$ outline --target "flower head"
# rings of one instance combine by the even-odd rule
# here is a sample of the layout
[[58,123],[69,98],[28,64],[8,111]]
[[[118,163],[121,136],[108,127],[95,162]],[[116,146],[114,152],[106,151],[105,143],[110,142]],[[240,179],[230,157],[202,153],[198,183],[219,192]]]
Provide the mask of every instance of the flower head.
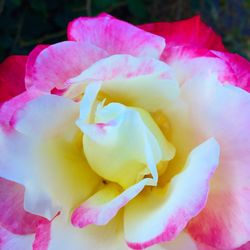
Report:
[[249,62],[237,55],[227,52],[218,36],[197,17],[174,23],[162,23],[148,24],[137,27],[104,14],[91,18],[82,17],[72,21],[68,27],[68,41],[47,46],[39,45],[27,56],[15,56],[7,58],[0,67],[1,74],[0,147],[0,205],[2,212],[0,216],[0,244],[3,249],[31,248],[35,250],[102,249],[183,249],[232,249],[248,247],[250,231],[250,136],[248,132],[250,120],[250,103]]

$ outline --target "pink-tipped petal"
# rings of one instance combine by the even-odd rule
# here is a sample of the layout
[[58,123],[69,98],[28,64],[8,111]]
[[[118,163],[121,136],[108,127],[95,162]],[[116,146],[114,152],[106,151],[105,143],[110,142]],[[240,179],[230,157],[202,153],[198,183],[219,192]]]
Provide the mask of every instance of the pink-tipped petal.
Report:
[[147,183],[149,179],[143,179],[138,183],[134,185],[122,192],[118,186],[109,184],[95,194],[82,204],[79,208],[75,209],[72,215],[71,220],[72,224],[77,227],[81,228],[91,224],[104,225],[108,223],[118,212],[124,206],[139,193],[140,193]]
[[0,64],[0,104],[18,95],[24,91],[25,91],[24,79],[27,56],[9,56],[5,61]]
[[233,250],[249,250],[250,248],[250,241],[245,244],[236,249]]
[[18,110],[23,108],[28,102],[34,99],[42,94],[41,92],[34,90],[32,91],[26,91],[12,98],[4,103],[3,104],[0,108],[0,125],[3,127],[8,128],[12,127],[12,119],[14,115]]
[[49,245],[51,238],[51,226],[54,220],[59,216],[60,216],[60,212],[58,212],[52,220],[40,221],[41,222],[37,225],[35,235],[35,239],[32,246],[33,248],[31,249],[36,250],[47,250],[49,249]]
[[147,247],[167,241],[173,240],[184,228],[189,220],[200,212],[205,205],[207,198],[209,187],[209,181],[218,163],[219,157],[219,147],[217,143],[214,139],[209,139],[194,149],[190,154],[187,160],[183,171],[174,177],[169,184],[162,188],[155,188],[151,190],[147,190],[133,200],[125,207],[124,214],[125,239],[130,247],[134,249],[143,249]]
[[225,52],[221,52],[213,50],[209,50],[204,48],[197,48],[190,46],[171,46],[167,47],[162,55],[161,59],[171,66],[174,71],[177,78],[181,84],[193,77],[194,75],[212,73],[218,75],[219,80],[224,84],[229,84],[237,86],[244,89],[249,92],[250,90],[250,63],[245,59],[239,55]]
[[250,97],[249,93],[237,87],[229,85],[223,86],[218,80],[215,75],[208,75],[195,78],[183,85],[182,90],[183,97],[189,106],[190,114],[189,112],[190,120],[189,125],[193,130],[196,137],[201,139],[208,136],[214,136],[221,146],[221,152],[220,163],[211,182],[211,188],[208,201],[204,210],[193,220],[189,226],[189,231],[193,238],[201,242],[216,248],[227,249],[231,249],[236,248],[250,240],[250,196],[249,192],[250,188],[250,174],[249,170],[250,154],[250,135],[249,131],[250,111]]
[[220,51],[224,51],[226,50],[222,42],[221,37],[216,34],[212,29],[202,22],[200,16],[194,16],[194,17],[184,20],[173,22],[163,22],[140,25],[139,27],[144,30],[163,37],[166,39],[166,43],[167,47],[179,45],[190,45],[194,47],[211,49]]
[[35,88],[47,92],[51,91],[54,88],[62,89],[66,87],[65,82],[69,79],[79,74],[88,67],[95,62],[99,60],[107,55],[105,51],[90,44],[85,41],[83,42],[66,41],[52,45],[44,49],[34,58],[32,57],[29,66],[28,64],[26,79],[25,79],[27,88]]
[[197,217],[192,219],[187,228],[192,237],[199,242],[202,242],[210,246],[221,249],[232,249],[236,248],[240,246],[249,240],[250,228],[250,220],[249,216],[250,212],[250,189],[241,190],[241,189],[238,190],[235,188],[234,192],[225,190],[225,191],[216,191],[211,192],[209,196],[207,205]]
[[42,45],[37,45],[29,54],[27,60],[26,68],[25,81],[25,85],[26,89],[31,89],[33,85],[32,81],[30,81],[30,79],[32,76],[33,70],[32,70],[38,56],[41,52],[49,46],[50,45],[46,45],[40,44]]
[[16,114],[14,124],[17,131],[12,130],[10,131],[1,130],[0,151],[0,176],[19,183],[25,186],[25,193],[24,206],[26,210],[50,219],[54,216],[61,205],[65,210],[70,210],[80,202],[82,198],[91,195],[96,186],[99,182],[99,178],[93,172],[89,167],[82,153],[81,147],[78,147],[82,139],[75,124],[75,120],[78,112],[77,104],[67,98],[51,95],[45,95],[30,102],[21,110]]
[[246,91],[250,92],[250,62],[248,61],[244,58],[236,54],[219,52],[217,51],[212,51],[212,53],[216,55],[219,58],[226,64],[227,68],[219,77],[219,80],[223,82],[228,82],[228,83],[236,86],[246,90]]
[[46,222],[46,219],[36,215],[26,212],[23,207],[24,199],[24,187],[17,183],[6,180],[7,179],[0,178],[0,224],[9,231],[15,234],[29,234],[34,233],[39,222],[43,221]]
[[123,21],[118,20],[106,14],[107,15],[101,15],[97,17],[81,17],[70,22],[68,28],[68,39],[75,41],[86,41],[103,49],[107,51],[109,55],[120,54],[128,54],[136,56],[148,56],[156,58],[159,58],[165,46],[164,39],[160,37],[144,31],[130,24]]
[[28,235],[22,235],[14,234],[4,228],[0,225],[0,249],[3,250],[30,250],[32,249],[32,245],[34,238],[34,234]]

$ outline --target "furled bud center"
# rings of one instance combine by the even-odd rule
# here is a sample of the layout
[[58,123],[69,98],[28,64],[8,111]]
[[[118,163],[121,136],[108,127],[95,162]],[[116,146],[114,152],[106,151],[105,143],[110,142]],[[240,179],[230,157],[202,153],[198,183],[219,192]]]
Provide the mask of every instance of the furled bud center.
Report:
[[[158,180],[158,173],[157,164],[163,161],[167,161],[173,158],[175,150],[171,144],[166,139],[148,112],[140,108],[128,107],[119,103],[110,103],[106,105],[102,102],[97,100],[97,95],[101,86],[100,84],[90,84],[86,89],[85,94],[81,103],[80,117],[77,121],[77,124],[84,134],[83,139],[83,148],[87,159],[92,169],[98,174],[105,179],[120,184],[124,189],[136,183],[145,177],[152,177],[154,184],[150,185],[156,185]],[[163,164],[158,164],[159,169]]]

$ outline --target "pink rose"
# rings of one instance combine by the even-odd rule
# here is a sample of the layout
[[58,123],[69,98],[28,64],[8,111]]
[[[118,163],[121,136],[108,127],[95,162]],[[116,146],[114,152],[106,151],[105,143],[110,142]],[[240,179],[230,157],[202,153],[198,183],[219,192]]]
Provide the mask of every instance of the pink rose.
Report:
[[0,122],[0,248],[6,250],[32,249],[37,250],[81,250],[85,249],[102,250],[144,249],[193,250],[243,250],[250,249],[250,155],[250,89],[249,62],[237,55],[227,52],[218,36],[197,17],[178,22],[148,24],[137,27],[104,14],[94,18],[82,17],[72,21],[68,27],[68,40],[54,45],[39,45],[27,56],[10,56],[0,66],[1,97]]

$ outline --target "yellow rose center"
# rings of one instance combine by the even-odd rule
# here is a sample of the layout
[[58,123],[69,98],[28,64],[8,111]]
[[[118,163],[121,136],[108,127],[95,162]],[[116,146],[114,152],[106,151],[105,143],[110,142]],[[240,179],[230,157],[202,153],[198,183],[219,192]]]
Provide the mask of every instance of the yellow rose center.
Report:
[[160,174],[165,170],[167,161],[171,160],[175,153],[175,149],[168,141],[150,114],[143,109],[139,108],[126,106],[122,104],[114,102],[105,105],[105,99],[101,101],[97,98],[100,88],[100,84],[90,84],[86,89],[81,103],[80,114],[77,124],[84,134],[83,139],[83,147],[84,153],[92,169],[100,176],[106,180],[120,184],[123,188],[127,188],[141,180],[146,176],[152,178],[152,185],[157,185],[158,179],[158,174]]

